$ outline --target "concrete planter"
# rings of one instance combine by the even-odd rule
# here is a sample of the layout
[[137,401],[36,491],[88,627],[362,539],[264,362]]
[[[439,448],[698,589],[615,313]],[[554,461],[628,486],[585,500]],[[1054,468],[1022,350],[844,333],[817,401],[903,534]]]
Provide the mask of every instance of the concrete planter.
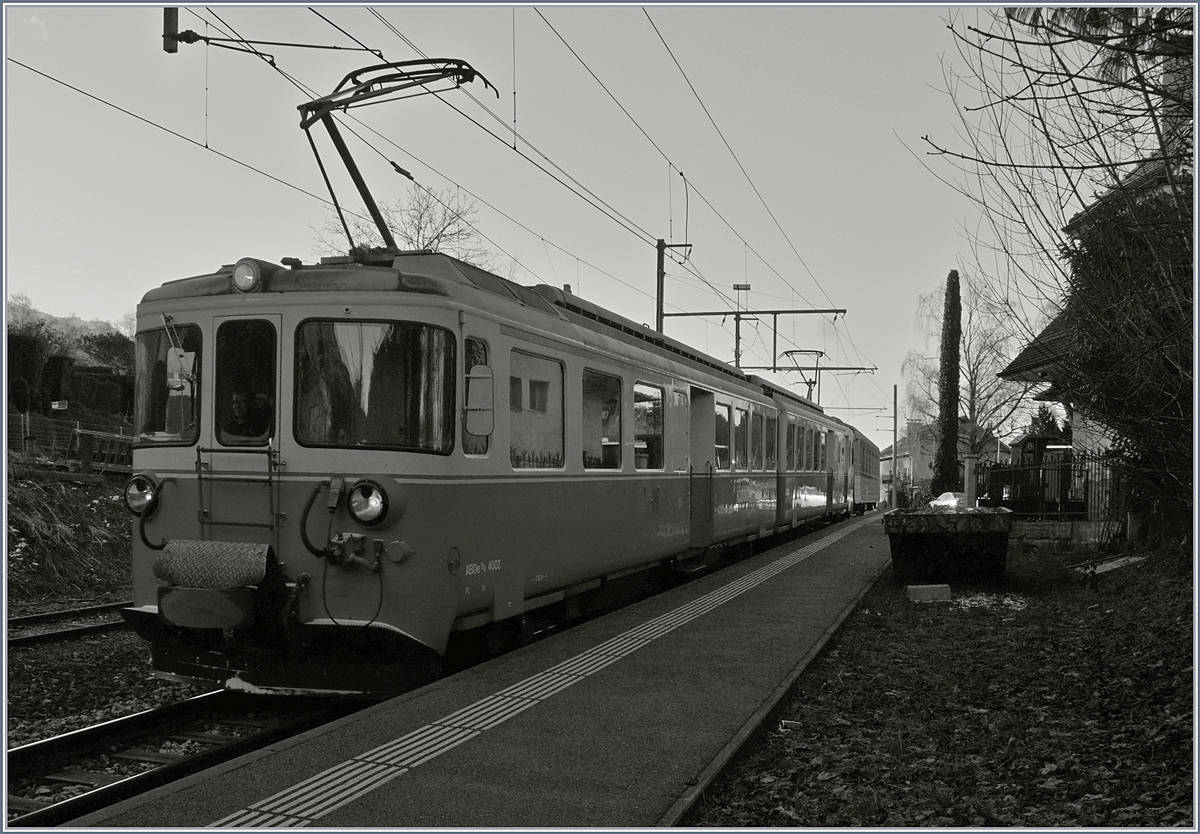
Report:
[[882,522],[890,543],[894,578],[897,584],[909,584],[915,582],[944,582],[951,579],[971,579],[993,582],[1003,581],[1006,572],[1008,538],[1013,526],[1011,511],[1003,508],[975,508],[971,509],[947,509],[893,510],[884,515]]

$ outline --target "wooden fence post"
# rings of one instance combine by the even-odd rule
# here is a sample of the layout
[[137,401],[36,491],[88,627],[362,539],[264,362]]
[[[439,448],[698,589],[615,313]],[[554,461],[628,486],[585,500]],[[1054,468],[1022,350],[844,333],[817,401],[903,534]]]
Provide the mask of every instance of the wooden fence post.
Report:
[[92,468],[94,438],[91,434],[79,433],[79,449],[81,468],[81,472],[86,474],[91,472]]

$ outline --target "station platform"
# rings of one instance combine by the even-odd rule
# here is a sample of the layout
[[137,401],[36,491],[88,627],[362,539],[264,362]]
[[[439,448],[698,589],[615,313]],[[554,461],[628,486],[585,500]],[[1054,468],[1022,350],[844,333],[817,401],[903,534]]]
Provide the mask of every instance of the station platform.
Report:
[[645,827],[674,825],[787,691],[890,562],[889,547],[876,513],[830,526],[744,560],[728,568],[324,726],[71,823],[71,827],[137,828],[268,827],[354,828]]

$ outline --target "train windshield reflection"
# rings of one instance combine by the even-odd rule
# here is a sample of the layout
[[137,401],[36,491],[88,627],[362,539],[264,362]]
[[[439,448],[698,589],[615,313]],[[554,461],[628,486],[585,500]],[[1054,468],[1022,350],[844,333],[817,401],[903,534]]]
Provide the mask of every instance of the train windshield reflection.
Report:
[[191,443],[197,440],[201,374],[201,335],[198,326],[184,325],[139,333],[137,337],[135,423],[136,443]]
[[441,328],[404,322],[308,321],[297,330],[295,407],[296,439],[303,445],[364,446],[449,454],[454,444],[455,344],[453,334]]

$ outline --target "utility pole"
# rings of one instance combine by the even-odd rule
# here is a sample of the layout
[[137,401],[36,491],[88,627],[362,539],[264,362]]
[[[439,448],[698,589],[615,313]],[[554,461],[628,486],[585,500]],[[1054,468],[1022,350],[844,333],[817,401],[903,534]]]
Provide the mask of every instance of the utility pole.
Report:
[[[896,502],[898,495],[899,458],[898,441],[898,397],[897,392],[898,386],[893,384],[893,414],[890,415],[893,422],[893,438],[891,462],[890,501],[889,505],[892,510],[897,508]],[[888,415],[878,415],[883,418]]]
[[690,248],[692,244],[668,244],[662,239],[658,239],[656,244],[657,252],[657,283],[656,306],[656,331],[663,334],[664,304],[665,255],[665,250],[669,248]]
[[898,386],[894,383],[893,390],[893,443],[892,466],[891,493],[891,499],[889,505],[891,509],[897,508],[897,471],[898,449],[898,425],[897,392]]

